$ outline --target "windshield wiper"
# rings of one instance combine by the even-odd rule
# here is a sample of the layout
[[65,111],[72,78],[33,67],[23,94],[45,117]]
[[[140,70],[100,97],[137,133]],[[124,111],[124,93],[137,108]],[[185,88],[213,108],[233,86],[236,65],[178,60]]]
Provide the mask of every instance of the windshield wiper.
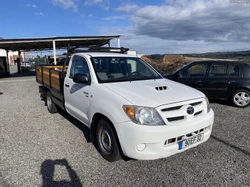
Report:
[[140,77],[135,77],[131,76],[133,77],[122,77],[110,79],[103,81],[101,81],[101,83],[105,83],[120,82],[124,82],[128,81],[132,82],[131,81],[143,80],[147,80],[158,79],[162,77],[146,77],[148,76]]
[[159,79],[159,77],[149,77],[145,76],[143,77],[130,77],[130,79],[131,81],[136,80],[146,80]]

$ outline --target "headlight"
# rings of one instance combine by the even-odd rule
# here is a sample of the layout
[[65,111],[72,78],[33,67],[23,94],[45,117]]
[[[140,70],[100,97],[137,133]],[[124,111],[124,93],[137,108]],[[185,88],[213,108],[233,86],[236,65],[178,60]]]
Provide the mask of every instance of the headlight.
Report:
[[131,106],[123,106],[123,108],[125,112],[133,122],[143,125],[157,126],[158,125],[165,125],[164,121],[162,119],[158,113],[154,108],[145,107]]
[[207,113],[211,110],[210,103],[207,97],[205,97],[205,98],[207,105]]

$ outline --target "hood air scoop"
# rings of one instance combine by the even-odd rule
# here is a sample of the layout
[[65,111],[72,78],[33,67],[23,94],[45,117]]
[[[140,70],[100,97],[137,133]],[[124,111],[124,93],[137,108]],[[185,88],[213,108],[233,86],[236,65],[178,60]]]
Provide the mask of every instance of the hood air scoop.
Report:
[[162,91],[167,90],[167,86],[159,86],[154,88],[158,91]]
[[146,87],[152,90],[152,91],[156,91],[154,90],[161,92],[159,91],[164,91],[170,88],[167,87],[169,86],[167,86],[163,84],[164,85],[157,83],[153,83],[144,85]]

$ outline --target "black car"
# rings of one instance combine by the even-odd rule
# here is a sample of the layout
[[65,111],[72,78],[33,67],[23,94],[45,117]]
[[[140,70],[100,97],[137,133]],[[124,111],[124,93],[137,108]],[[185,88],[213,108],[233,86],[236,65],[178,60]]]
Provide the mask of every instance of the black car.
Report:
[[208,98],[213,99],[220,99],[231,100],[233,105],[239,107],[246,107],[250,105],[250,63],[230,61],[197,61],[189,64],[170,75],[165,75],[164,77],[187,85],[197,89],[203,92]]

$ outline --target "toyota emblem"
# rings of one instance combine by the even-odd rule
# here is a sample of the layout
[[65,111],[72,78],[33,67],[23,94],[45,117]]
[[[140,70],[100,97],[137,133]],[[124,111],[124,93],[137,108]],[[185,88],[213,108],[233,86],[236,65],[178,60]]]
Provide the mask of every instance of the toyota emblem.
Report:
[[194,108],[191,106],[190,105],[187,109],[187,113],[190,115],[192,115],[194,112]]

